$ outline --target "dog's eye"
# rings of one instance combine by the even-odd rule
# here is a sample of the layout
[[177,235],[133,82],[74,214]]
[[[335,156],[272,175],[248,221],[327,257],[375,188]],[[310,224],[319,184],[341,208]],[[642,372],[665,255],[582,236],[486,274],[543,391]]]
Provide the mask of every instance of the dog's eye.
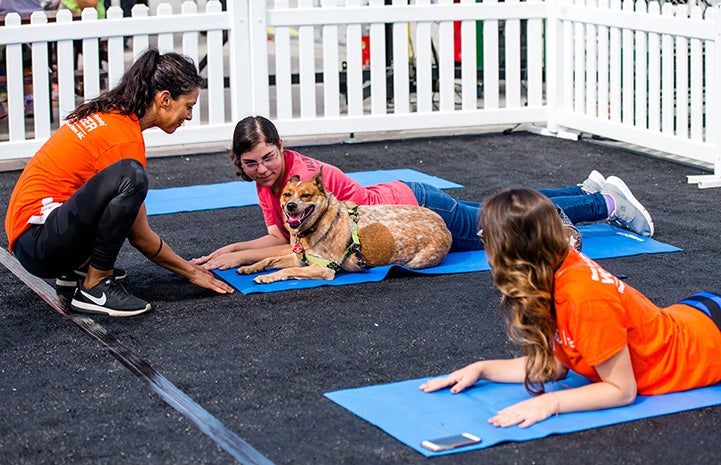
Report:
[[303,199],[308,199],[312,198],[312,195],[308,193],[304,193],[299,196]]
[[282,195],[282,197],[287,198],[291,196],[290,193],[286,192],[283,192]]

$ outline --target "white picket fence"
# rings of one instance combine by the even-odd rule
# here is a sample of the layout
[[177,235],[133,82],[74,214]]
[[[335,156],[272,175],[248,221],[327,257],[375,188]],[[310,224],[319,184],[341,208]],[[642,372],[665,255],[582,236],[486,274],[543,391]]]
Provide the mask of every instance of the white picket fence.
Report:
[[689,182],[699,183],[699,187],[721,187],[721,120],[719,116],[721,97],[717,83],[721,74],[721,44],[719,6],[706,8],[696,5],[681,5],[638,2],[613,0],[560,2],[549,20],[549,30],[556,33],[556,44],[549,44],[549,57],[558,61],[558,73],[553,81],[549,78],[548,100],[551,114],[547,122],[550,131],[559,126],[585,132],[680,156],[704,166],[714,166],[714,176],[689,176]]
[[[274,119],[284,137],[466,127],[524,123],[540,125],[550,134],[589,133],[659,151],[714,170],[714,176],[690,179],[703,187],[721,184],[720,118],[721,98],[716,82],[721,74],[719,8],[666,3],[619,0],[483,0],[433,0],[355,0],[261,0],[229,1],[225,12],[218,1],[210,0],[200,12],[195,2],[186,1],[176,14],[169,4],[160,4],[154,13],[138,5],[132,18],[123,18],[119,8],[108,9],[108,19],[97,20],[93,9],[84,11],[79,28],[78,21],[60,11],[55,22],[48,22],[43,13],[35,13],[27,25],[12,13],[0,29],[0,45],[6,45],[8,118],[0,123],[0,159],[29,158],[75,105],[113,84],[137,55],[149,45],[186,54],[200,64],[209,81],[195,110],[196,117],[171,136],[151,129],[145,133],[148,147],[229,141],[236,121],[249,114],[262,114]],[[23,108],[23,49],[31,50],[34,117],[25,119]],[[82,61],[73,64],[73,41],[82,41]],[[53,103],[49,92],[55,82],[59,84],[59,101]],[[7,138],[2,141],[2,124],[7,124]],[[127,36],[132,50],[123,50]],[[107,48],[107,58],[99,56]]]

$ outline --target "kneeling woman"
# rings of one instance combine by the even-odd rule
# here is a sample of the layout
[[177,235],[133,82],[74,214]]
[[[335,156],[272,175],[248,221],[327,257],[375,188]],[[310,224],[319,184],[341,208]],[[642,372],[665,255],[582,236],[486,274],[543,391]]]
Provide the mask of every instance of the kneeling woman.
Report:
[[135,315],[151,310],[151,304],[128,293],[119,282],[126,272],[114,268],[121,247],[126,239],[150,260],[186,278],[193,284],[221,293],[233,292],[232,288],[202,268],[179,257],[149,226],[144,202],[148,187],[145,147],[142,131],[156,126],[170,135],[187,120],[192,119],[192,110],[204,81],[191,59],[172,52],[161,54],[154,48],[141,55],[122,77],[117,86],[94,99],[79,105],[29,162],[18,180],[11,197],[5,223],[10,249],[28,271],[41,278],[57,278],[58,285],[77,287],[71,303],[75,311],[121,316]]
[[[485,205],[482,216],[482,235],[494,282],[502,294],[502,304],[510,310],[509,333],[511,339],[522,347],[525,356],[508,360],[484,360],[423,384],[420,389],[429,392],[449,387],[456,394],[481,379],[496,382],[523,383],[534,397],[505,408],[488,421],[494,425],[527,427],[558,413],[612,408],[632,403],[637,395],[660,394],[707,386],[721,381],[721,332],[715,322],[721,322],[721,297],[708,293],[698,294],[666,308],[657,307],[638,291],[619,280],[586,256],[570,248],[553,204],[538,192],[526,189],[512,189],[493,196]],[[545,393],[543,383],[564,378],[569,368],[594,382],[581,387]]]

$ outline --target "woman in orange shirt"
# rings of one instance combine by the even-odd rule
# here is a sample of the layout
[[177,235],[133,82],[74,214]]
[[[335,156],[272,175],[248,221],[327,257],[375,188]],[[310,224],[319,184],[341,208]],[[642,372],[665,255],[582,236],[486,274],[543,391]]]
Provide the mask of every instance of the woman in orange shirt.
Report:
[[[570,248],[553,204],[541,194],[529,189],[510,189],[494,196],[486,203],[483,212],[481,233],[495,284],[502,293],[502,304],[510,310],[509,337],[523,348],[524,356],[516,359],[479,361],[441,378],[432,380],[419,387],[428,392],[448,387],[456,394],[481,379],[497,382],[522,383],[533,397],[500,410],[489,422],[494,425],[527,427],[558,413],[612,408],[633,403],[637,394],[653,395],[707,386],[721,381],[721,297],[710,293],[700,293],[665,308],[657,307],[638,291],[629,286],[579,252]],[[543,383],[564,378],[570,368],[594,382],[581,387],[546,393]]]
[[151,304],[129,294],[119,282],[126,273],[114,267],[120,249],[126,239],[150,260],[188,279],[191,283],[221,293],[232,293],[232,288],[201,267],[190,263],[174,253],[149,226],[144,201],[148,188],[143,130],[156,127],[170,134],[192,117],[192,110],[204,82],[191,59],[175,53],[160,54],[156,49],[149,49],[123,75],[117,86],[94,99],[79,105],[67,118],[68,122],[58,129],[30,160],[20,177],[11,196],[5,223],[10,249],[28,271],[41,278],[58,278],[58,285],[77,286],[71,304],[72,310],[114,316],[132,316],[151,310]]

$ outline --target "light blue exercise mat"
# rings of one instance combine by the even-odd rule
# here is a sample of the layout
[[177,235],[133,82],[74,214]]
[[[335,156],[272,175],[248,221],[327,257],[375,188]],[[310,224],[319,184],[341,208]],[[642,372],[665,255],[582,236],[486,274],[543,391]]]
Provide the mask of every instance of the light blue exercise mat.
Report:
[[[682,251],[678,248],[649,238],[639,236],[626,230],[600,223],[578,227],[583,237],[583,245],[582,252],[593,259],[600,259],[645,254],[675,252]],[[327,285],[336,286],[368,282],[378,282],[386,277],[393,266],[383,266],[356,273],[337,273],[335,280],[290,280],[267,284],[255,284],[252,279],[258,275],[240,275],[233,269],[214,272],[221,278],[244,294],[281,291],[291,289],[314,288]],[[489,268],[484,251],[449,253],[443,262],[435,267],[412,271],[421,274],[445,274],[487,271]],[[260,273],[265,274],[271,271]]]
[[[258,201],[255,182],[232,181],[222,183],[149,190],[145,202],[148,215],[155,215],[257,205]],[[397,169],[393,170],[382,170],[348,173],[348,175],[362,185],[367,186],[396,180],[425,182],[441,189],[462,188],[462,185],[410,169]]]
[[[381,429],[409,447],[426,456],[442,455],[486,448],[502,442],[519,442],[542,438],[554,434],[563,434],[720,404],[721,400],[721,384],[683,392],[654,396],[639,396],[631,406],[595,411],[562,414],[523,429],[516,427],[500,428],[489,425],[486,421],[503,408],[530,397],[521,384],[501,384],[482,381],[459,394],[452,394],[446,389],[432,393],[424,393],[418,386],[432,377],[394,383],[330,392],[324,396]],[[441,452],[433,452],[421,446],[421,441],[463,433],[468,432],[482,438],[481,443]],[[588,384],[588,380],[570,371],[566,380],[547,384],[549,391]]]

